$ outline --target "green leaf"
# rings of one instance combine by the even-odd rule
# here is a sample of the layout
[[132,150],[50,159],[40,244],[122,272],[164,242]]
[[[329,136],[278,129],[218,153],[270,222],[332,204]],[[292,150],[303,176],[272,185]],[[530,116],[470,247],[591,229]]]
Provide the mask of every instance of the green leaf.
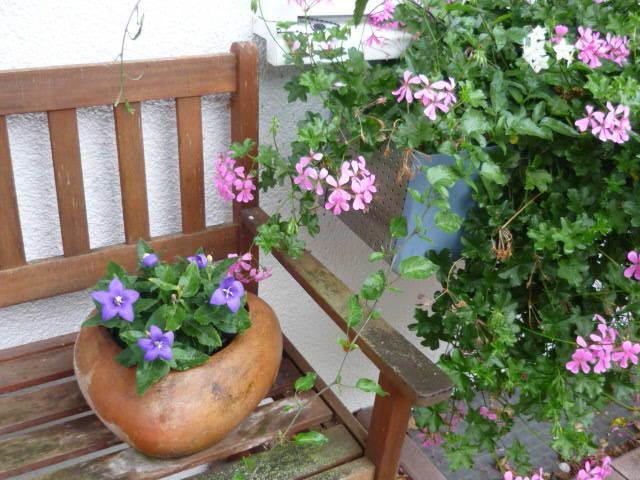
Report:
[[164,291],[176,291],[178,287],[179,286],[164,281],[159,279],[160,278],[151,278],[148,280],[159,288]]
[[459,178],[459,177],[455,170],[450,165],[435,165],[437,166],[428,167],[424,168],[427,181],[434,187],[442,186],[443,187],[448,188],[454,185]]
[[117,362],[124,366],[128,368],[143,363],[143,353],[141,349],[136,345],[131,345],[126,348],[117,354],[115,358]]
[[128,330],[126,331],[122,331],[118,334],[122,340],[128,344],[134,343],[141,338],[146,337],[146,334],[144,332],[137,330]]
[[137,243],[136,248],[137,258],[139,262],[141,262],[146,254],[149,253],[153,253],[153,250],[144,239],[139,239]]
[[374,393],[379,396],[383,397],[389,394],[385,391],[384,391],[378,383],[373,380],[366,378],[360,378],[356,383],[356,388],[369,393]]
[[180,278],[178,284],[178,288],[180,289],[181,297],[185,298],[189,298],[195,296],[198,292],[200,288],[200,274],[198,266],[194,263],[190,263],[187,268],[184,274]]
[[391,219],[389,227],[389,230],[392,238],[402,238],[407,236],[408,232],[407,221],[404,216],[396,216]]
[[422,256],[412,256],[404,259],[400,262],[399,268],[399,272],[403,279],[427,279],[437,272],[439,268],[438,265]]
[[294,443],[300,446],[308,446],[306,445],[320,446],[326,444],[329,440],[324,434],[314,431],[307,432],[299,433],[293,436]]
[[344,338],[338,338],[337,340],[337,344],[341,346],[344,351],[347,352],[355,350],[359,348],[360,347],[356,344],[351,342]]
[[186,312],[182,306],[178,305],[173,305],[166,308],[164,316],[165,324],[165,330],[169,330],[174,331],[180,329],[181,326],[186,317]]
[[386,278],[383,270],[379,270],[367,277],[363,283],[361,290],[362,297],[366,300],[375,300],[379,298],[384,291],[386,284]]
[[111,280],[114,276],[118,277],[123,282],[127,277],[127,272],[123,267],[119,265],[114,262],[110,261],[107,266],[107,277]]
[[216,328],[210,325],[202,325],[190,321],[188,322],[184,322],[182,326],[183,331],[189,335],[195,337],[202,345],[210,347],[213,349],[218,348],[222,346],[222,341]]
[[362,322],[363,316],[363,310],[360,304],[359,296],[353,294],[349,299],[348,304],[347,317],[346,321],[348,328],[354,328]]
[[486,118],[480,111],[472,109],[468,109],[462,117],[461,122],[461,129],[464,133],[468,135],[475,134],[483,134],[489,130],[490,126]]
[[100,312],[97,312],[82,323],[81,327],[85,327],[98,326],[103,324],[102,318]]
[[494,72],[490,87],[490,97],[492,106],[494,111],[498,113],[504,110],[508,105],[507,97],[506,96],[504,86],[504,77],[502,71],[498,69]]
[[296,392],[304,392],[310,390],[314,387],[315,382],[317,378],[317,374],[312,372],[308,372],[305,376],[299,378],[295,381],[294,386]]
[[484,178],[499,185],[505,185],[507,182],[507,177],[502,171],[498,165],[492,162],[488,161],[482,164],[480,171],[480,175]]
[[384,259],[385,256],[383,252],[374,252],[370,254],[369,258],[369,262],[375,262]]
[[579,133],[571,126],[552,117],[545,117],[541,120],[540,125],[547,127],[556,132],[562,135],[573,137],[580,137]]
[[450,210],[441,210],[436,214],[434,219],[435,223],[438,228],[446,233],[453,233],[457,232],[460,228],[464,219],[458,215],[454,212]]
[[181,371],[195,367],[205,363],[212,357],[191,347],[186,346],[184,347],[172,347],[173,359],[176,363],[175,369]]
[[552,183],[553,179],[550,173],[546,170],[542,169],[536,170],[527,170],[526,175],[525,190],[532,190],[537,188],[540,192],[544,192],[548,189],[548,185]]
[[146,298],[140,298],[134,303],[134,307],[136,315],[143,312],[147,311],[158,303],[158,299]]
[[143,362],[136,370],[136,390],[139,396],[143,394],[152,386],[169,373],[170,369],[169,364],[161,360],[156,360],[152,362]]
[[552,140],[553,136],[551,132],[548,128],[543,128],[537,125],[532,119],[525,117],[516,120],[512,125],[512,129],[516,134],[525,135],[536,137],[548,140]]
[[356,0],[355,6],[353,14],[353,19],[354,25],[358,25],[361,21],[364,15],[364,13],[368,0]]

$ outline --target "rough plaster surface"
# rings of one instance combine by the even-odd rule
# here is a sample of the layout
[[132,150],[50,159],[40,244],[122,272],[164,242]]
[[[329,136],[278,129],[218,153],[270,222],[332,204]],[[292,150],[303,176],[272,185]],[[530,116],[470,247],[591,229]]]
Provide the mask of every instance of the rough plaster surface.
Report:
[[[3,0],[0,5],[3,28],[0,34],[0,69],[10,69],[112,61],[118,53],[122,29],[134,0],[65,0]],[[128,45],[127,58],[136,59],[212,53],[229,51],[232,41],[252,39],[250,0],[153,0],[144,3],[144,31],[140,38]],[[26,253],[29,260],[62,254],[46,114],[30,114],[8,119],[15,178]],[[98,247],[122,242],[124,238],[113,117],[109,106],[79,110],[78,119],[91,247]],[[152,236],[180,231],[180,214],[175,109],[172,101],[145,102],[142,115],[151,228]],[[270,258],[264,258],[265,263],[274,267],[274,276],[261,287],[261,295],[274,307],[287,334],[324,378],[332,378],[342,353],[335,340],[339,333],[331,321],[294,281]],[[91,304],[85,291],[0,309],[0,349],[76,330]],[[372,269],[366,260],[370,249],[336,219],[327,214],[322,220],[322,235],[309,241],[311,251],[350,286],[355,289]],[[227,147],[229,140],[228,96],[205,97],[203,108],[207,224],[211,225],[230,219],[230,210],[217,199],[212,181],[214,153]],[[268,128],[272,117],[278,114],[282,127],[281,145],[287,145],[295,131],[295,124],[304,111],[304,104],[288,105],[282,87],[288,77],[287,70],[262,66],[260,111],[262,138],[268,142]],[[404,286],[405,292],[388,297],[381,306],[385,317],[417,345],[419,341],[407,328],[412,316],[412,305],[418,293],[431,293],[436,286],[433,281]],[[377,370],[359,352],[355,352],[345,372],[345,382],[363,376],[377,378]],[[339,393],[349,407],[355,409],[371,403],[372,397],[357,391],[345,390]],[[263,196],[262,205],[267,210],[273,209],[282,198],[281,191]]]

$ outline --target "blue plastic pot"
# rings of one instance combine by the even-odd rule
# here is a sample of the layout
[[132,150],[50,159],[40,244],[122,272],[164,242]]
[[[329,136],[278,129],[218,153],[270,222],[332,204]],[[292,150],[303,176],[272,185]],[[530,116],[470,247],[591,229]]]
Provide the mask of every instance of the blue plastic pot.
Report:
[[[423,219],[423,224],[427,231],[427,235],[432,241],[432,243],[415,236],[407,240],[402,238],[396,246],[397,252],[392,265],[393,269],[397,272],[397,267],[402,260],[408,257],[418,255],[423,256],[429,249],[438,252],[446,248],[451,251],[453,258],[459,258],[462,247],[461,243],[462,231],[451,233],[442,232],[435,224],[435,216],[439,210],[433,206]],[[417,174],[408,182],[408,187],[422,193],[429,185],[425,175],[419,167],[425,165],[429,166],[442,165],[455,165],[455,159],[447,155],[428,155],[414,151],[413,159]],[[464,218],[469,210],[475,205],[472,195],[472,190],[466,182],[459,180],[450,190],[450,204],[453,211]],[[415,216],[422,217],[427,208],[424,204],[416,202],[407,192],[404,203],[403,214],[407,219],[409,233],[415,228]]]

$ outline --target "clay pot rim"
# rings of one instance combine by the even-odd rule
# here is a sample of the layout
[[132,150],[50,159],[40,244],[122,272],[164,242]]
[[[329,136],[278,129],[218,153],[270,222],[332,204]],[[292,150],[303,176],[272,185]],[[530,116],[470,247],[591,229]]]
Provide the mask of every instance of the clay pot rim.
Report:
[[[255,320],[251,315],[251,303],[262,300],[251,292],[247,292],[247,300],[245,306],[249,313],[251,322],[251,326],[241,333],[236,335],[227,345],[210,355],[208,360],[197,366],[182,371],[171,369],[167,375],[161,380],[180,374],[186,373],[207,365],[216,357],[223,353],[230,354],[231,352],[240,348],[242,343],[246,343],[243,340],[252,329]],[[108,328],[103,325],[96,325],[92,327],[81,327],[84,328],[90,328],[97,327],[96,333],[107,339],[115,348],[118,354],[125,350],[115,341]],[[138,364],[127,367],[116,360],[115,355],[111,359],[123,368],[128,369],[138,368]],[[93,316],[96,311],[95,308],[89,316]]]

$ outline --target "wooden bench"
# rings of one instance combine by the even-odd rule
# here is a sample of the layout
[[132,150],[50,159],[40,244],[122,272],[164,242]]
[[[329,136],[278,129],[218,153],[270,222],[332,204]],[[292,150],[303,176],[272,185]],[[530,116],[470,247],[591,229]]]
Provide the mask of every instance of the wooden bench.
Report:
[[[167,258],[190,254],[200,246],[220,260],[229,253],[247,251],[257,227],[267,218],[256,200],[250,205],[233,204],[233,222],[207,227],[205,223],[201,96],[214,94],[231,93],[231,140],[258,139],[258,60],[256,47],[250,43],[235,43],[229,54],[131,62],[125,67],[128,73],[142,78],[126,83],[126,95],[135,111],[130,115],[122,104],[114,109],[126,244],[90,249],[75,108],[112,104],[120,88],[119,65],[105,64],[0,72],[0,307],[85,289],[103,275],[107,261],[111,259],[130,269],[136,268],[135,241],[144,237]],[[282,409],[293,402],[292,381],[312,368],[286,338],[283,361],[278,379],[265,402],[225,439],[209,449],[184,459],[162,461],[145,457],[119,441],[92,415],[73,379],[72,350],[75,333],[0,351],[0,480],[29,472],[32,477],[64,479],[136,478],[153,479],[184,471],[194,473],[194,478],[227,479],[242,465],[240,455],[254,451],[263,467],[254,478],[374,479],[393,480],[412,405],[430,405],[448,398],[452,386],[445,375],[381,317],[369,323],[357,343],[380,370],[380,384],[392,395],[376,398],[368,433],[329,390],[313,401],[297,421],[293,430],[320,429],[332,440],[322,447],[295,447],[288,444],[272,450],[266,448],[288,424],[293,414]],[[47,111],[64,256],[30,262],[25,260],[5,116]],[[181,234],[150,238],[140,110],[140,101],[170,98],[176,101],[182,219]],[[296,260],[276,252],[277,259],[343,330],[349,289],[309,253]],[[192,468],[208,464],[204,473]],[[323,388],[321,379],[315,388]]]

